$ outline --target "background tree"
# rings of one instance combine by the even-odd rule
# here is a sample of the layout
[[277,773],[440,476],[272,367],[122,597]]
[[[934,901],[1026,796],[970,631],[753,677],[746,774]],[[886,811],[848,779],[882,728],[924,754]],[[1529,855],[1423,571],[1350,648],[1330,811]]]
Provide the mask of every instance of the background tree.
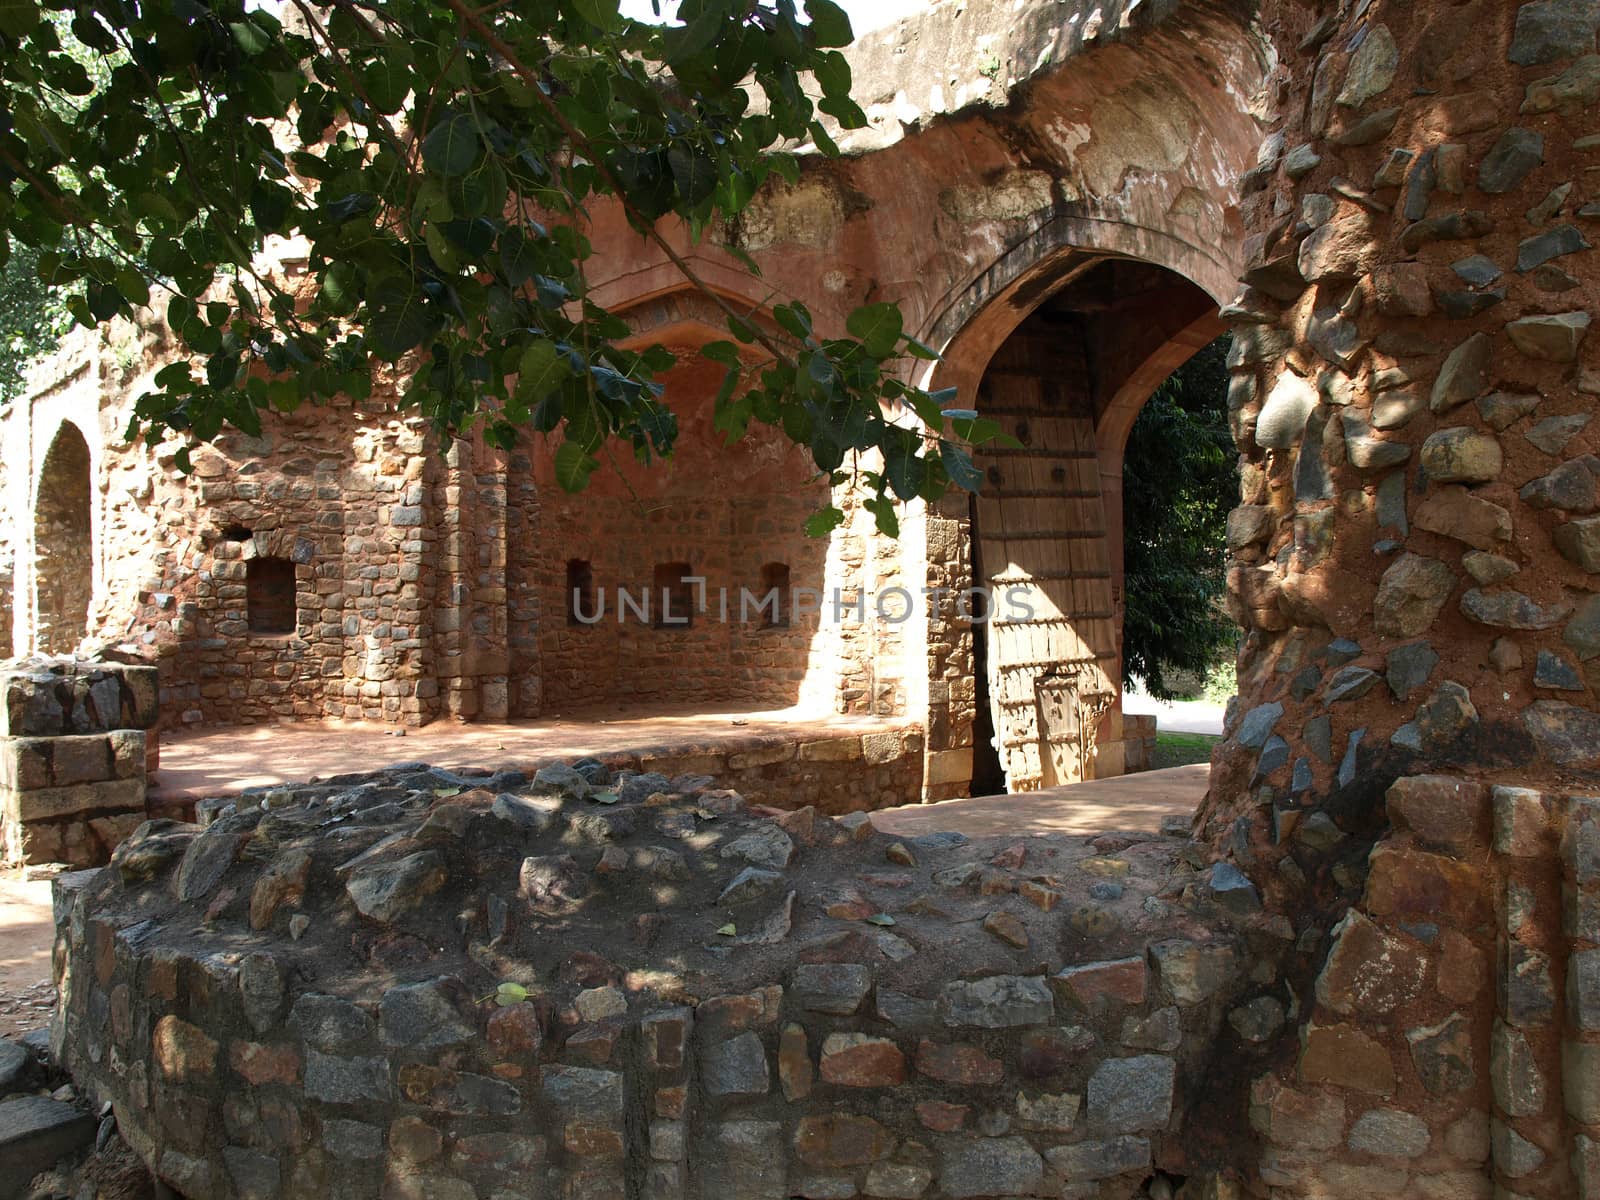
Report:
[[9,403],[19,395],[26,369],[33,360],[52,349],[74,322],[60,294],[40,281],[37,266],[37,253],[23,246],[0,269],[0,406]]
[[[0,0],[0,259],[26,251],[84,326],[157,305],[189,354],[155,375],[156,390],[139,398],[128,436],[208,441],[227,424],[255,433],[263,411],[372,392],[377,373],[409,380],[403,399],[446,437],[477,427],[491,444],[507,446],[530,431],[556,435],[555,472],[563,487],[580,488],[613,438],[644,460],[671,451],[677,424],[654,379],[674,361],[664,349],[621,350],[628,328],[587,294],[585,207],[609,195],[696,287],[701,283],[656,227],[663,219],[685,221],[696,236],[742,209],[771,177],[798,178],[801,149],[838,153],[821,118],[852,129],[866,120],[850,95],[849,20],[833,0],[722,0],[685,0],[668,28],[621,18],[616,0],[528,0],[479,6],[466,0],[290,0],[278,17],[232,0]],[[875,302],[851,313],[842,337],[821,337],[801,303],[773,304],[778,332],[703,288],[723,308],[731,336],[702,350],[728,370],[716,403],[717,428],[738,438],[753,420],[779,428],[840,483],[855,470],[882,529],[895,530],[894,502],[979,482],[961,440],[991,437],[995,427],[905,384],[902,357],[935,357],[905,334],[897,307]],[[309,273],[294,290],[257,266],[266,237],[303,238]],[[770,362],[752,374],[742,364],[739,343],[758,346]],[[932,443],[902,418],[908,406],[942,439]],[[828,507],[809,523],[820,534],[844,518]],[[862,472],[857,455],[880,450],[881,468]]]
[[1158,389],[1143,409],[1131,433],[1125,455],[1123,481],[1125,598],[1123,675],[1140,677],[1150,695],[1162,699],[1174,698],[1168,675],[1176,671],[1205,674],[1232,643],[1238,631],[1223,607],[1226,518],[1238,495],[1236,454],[1226,419],[1228,337],[1203,348]]

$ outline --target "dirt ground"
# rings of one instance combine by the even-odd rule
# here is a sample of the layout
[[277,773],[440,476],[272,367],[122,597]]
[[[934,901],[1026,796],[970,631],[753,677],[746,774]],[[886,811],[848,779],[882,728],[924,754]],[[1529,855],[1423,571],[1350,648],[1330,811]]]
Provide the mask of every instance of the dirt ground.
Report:
[[27,1032],[47,1025],[56,993],[51,983],[51,953],[52,933],[51,886],[48,877],[29,879],[27,869],[0,871],[0,1036]]

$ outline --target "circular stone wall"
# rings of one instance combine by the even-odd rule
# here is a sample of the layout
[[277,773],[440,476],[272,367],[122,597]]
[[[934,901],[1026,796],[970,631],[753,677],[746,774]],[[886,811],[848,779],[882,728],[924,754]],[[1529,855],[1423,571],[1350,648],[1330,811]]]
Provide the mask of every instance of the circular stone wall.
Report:
[[607,777],[597,763],[579,769],[468,778],[420,766],[255,794],[213,810],[208,827],[150,821],[119,850],[111,867],[66,878],[58,890],[61,1003],[54,1041],[81,1084],[113,1101],[124,1135],[178,1193],[194,1198],[308,1195],[454,1197],[914,1197],[1171,1195],[1166,1175],[1198,1177],[1228,1135],[1206,1105],[1245,1111],[1247,1086],[1293,1007],[1278,972],[1296,934],[1285,920],[1261,915],[1253,886],[1230,867],[1202,868],[1199,848],[1180,838],[1125,835],[969,840],[956,833],[892,840],[860,816],[766,815],[704,778]]

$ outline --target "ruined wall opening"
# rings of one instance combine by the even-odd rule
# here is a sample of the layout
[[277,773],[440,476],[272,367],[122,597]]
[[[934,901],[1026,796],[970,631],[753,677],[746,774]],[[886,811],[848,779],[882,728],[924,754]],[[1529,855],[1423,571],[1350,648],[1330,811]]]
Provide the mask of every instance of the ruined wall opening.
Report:
[[1137,412],[1162,380],[1210,338],[1193,343],[1197,324],[1215,321],[1215,304],[1204,292],[1171,270],[1125,258],[1091,259],[1015,328],[989,360],[978,386],[977,408],[1000,423],[1015,444],[986,446],[974,458],[985,480],[968,513],[973,585],[984,599],[969,605],[974,665],[973,794],[1034,790],[1145,768],[1154,733],[1144,720],[1124,722],[1120,710],[1124,592],[1120,474],[1123,448]]
[[245,565],[247,623],[251,634],[270,635],[294,634],[297,627],[296,573],[293,562],[286,558],[265,556],[249,559]]
[[594,574],[592,564],[585,559],[570,559],[566,566],[566,618],[568,626],[576,626],[588,623],[596,614]]
[[695,622],[698,597],[696,593],[694,569],[689,562],[656,563],[653,571],[651,591],[648,610],[649,618],[657,628],[666,629],[691,627]]
[[781,629],[790,627],[792,616],[791,572],[788,564],[779,562],[768,562],[761,567],[758,594],[762,602],[760,622],[763,629]]
[[91,463],[88,445],[78,426],[64,421],[45,456],[37,484],[34,517],[34,570],[37,620],[35,642],[38,651],[55,654],[71,653],[86,635],[93,592],[93,563]]

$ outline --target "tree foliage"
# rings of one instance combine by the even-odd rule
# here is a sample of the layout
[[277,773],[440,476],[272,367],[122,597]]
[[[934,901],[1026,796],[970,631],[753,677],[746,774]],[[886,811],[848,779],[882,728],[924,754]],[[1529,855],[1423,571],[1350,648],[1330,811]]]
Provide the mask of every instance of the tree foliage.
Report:
[[10,402],[20,394],[26,369],[34,359],[49,351],[72,325],[72,319],[57,292],[43,283],[38,274],[36,253],[23,246],[0,269],[0,405]]
[[[599,197],[617,196],[632,224],[700,285],[657,224],[677,218],[697,237],[743,209],[771,178],[798,179],[797,147],[837,154],[822,117],[848,130],[866,119],[850,96],[849,20],[833,0],[684,0],[676,26],[655,26],[621,18],[616,0],[382,0],[289,1],[278,16],[226,0],[0,0],[0,260],[35,255],[40,278],[64,291],[72,315],[85,326],[157,305],[188,352],[155,375],[156,389],[139,398],[128,436],[208,441],[228,425],[254,433],[263,414],[343,394],[364,400],[387,371],[406,381],[403,399],[447,438],[476,426],[492,445],[508,446],[531,430],[557,437],[556,472],[564,487],[581,488],[613,438],[644,460],[670,452],[677,426],[655,380],[674,360],[663,348],[620,349],[629,328],[588,294],[586,212]],[[903,383],[902,358],[934,355],[907,335],[895,305],[875,302],[853,312],[841,336],[822,336],[801,302],[774,303],[771,324],[707,291],[724,309],[730,336],[703,349],[727,370],[716,404],[716,428],[735,439],[754,421],[779,428],[838,481],[858,470],[881,528],[895,529],[894,502],[978,482],[963,442],[992,437],[995,427]],[[307,274],[294,285],[260,266],[271,236],[301,239]],[[858,453],[881,451],[881,469],[860,471]],[[809,527],[823,533],[843,516],[828,508]],[[910,408],[938,439],[904,418]]]
[[1125,452],[1123,482],[1125,593],[1123,673],[1142,679],[1150,695],[1165,700],[1174,696],[1166,674],[1174,670],[1204,674],[1238,632],[1221,605],[1225,591],[1224,556],[1227,515],[1237,498],[1237,459],[1226,419],[1227,337],[1204,348],[1156,390],[1135,423]]

